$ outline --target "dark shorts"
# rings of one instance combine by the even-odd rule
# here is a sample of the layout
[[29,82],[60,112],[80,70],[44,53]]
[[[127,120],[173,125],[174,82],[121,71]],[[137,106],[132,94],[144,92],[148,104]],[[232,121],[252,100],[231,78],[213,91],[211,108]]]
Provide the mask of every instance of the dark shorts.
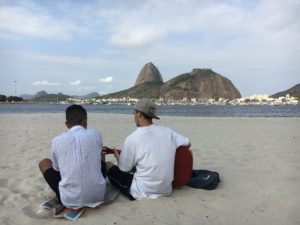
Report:
[[61,180],[61,176],[59,171],[54,170],[53,168],[49,168],[43,174],[46,181],[51,188],[56,194],[58,201],[60,202],[59,184],[60,180]]
[[117,166],[112,166],[106,174],[109,179],[110,183],[119,189],[121,193],[128,197],[131,200],[135,200],[130,193],[130,187],[132,182],[133,176],[133,174],[124,172],[120,170]]
[[[61,202],[59,190],[59,183],[61,180],[61,176],[60,172],[55,170],[52,167],[48,169],[43,174],[46,181],[50,187],[56,194],[58,201]],[[102,162],[102,166],[101,170],[104,177],[106,178],[105,166],[105,162],[103,160]]]

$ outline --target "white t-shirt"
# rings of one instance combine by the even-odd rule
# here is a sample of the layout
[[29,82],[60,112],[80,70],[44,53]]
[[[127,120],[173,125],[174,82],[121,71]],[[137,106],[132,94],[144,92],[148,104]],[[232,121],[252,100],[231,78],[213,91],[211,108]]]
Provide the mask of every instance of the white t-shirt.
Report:
[[98,202],[103,200],[106,189],[106,181],[101,172],[101,161],[102,135],[95,130],[87,129],[81,126],[74,126],[74,127],[54,138],[52,144],[52,150],[53,168],[58,171],[60,171],[61,176],[61,180],[59,184],[59,189],[62,203],[67,207],[82,207],[88,204]]
[[130,190],[131,195],[136,199],[154,199],[164,195],[169,195],[172,191],[172,184],[174,173],[174,165],[176,149],[180,146],[189,144],[189,139],[175,132],[169,128],[164,127],[152,124],[151,126],[137,128],[133,133],[126,138],[119,160],[118,165],[119,169],[125,172],[131,171],[133,167],[137,167],[135,172]]

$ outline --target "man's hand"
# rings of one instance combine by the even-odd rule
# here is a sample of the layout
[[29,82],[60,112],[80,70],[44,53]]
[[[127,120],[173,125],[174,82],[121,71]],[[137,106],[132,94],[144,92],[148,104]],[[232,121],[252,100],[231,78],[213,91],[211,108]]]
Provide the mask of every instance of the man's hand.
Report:
[[121,152],[122,151],[115,148],[110,148],[106,146],[103,146],[102,151],[103,154],[114,154],[114,155],[117,160],[118,161],[119,161],[119,157]]
[[119,150],[118,150],[114,148],[113,147],[114,155],[117,161],[119,161],[120,154]]

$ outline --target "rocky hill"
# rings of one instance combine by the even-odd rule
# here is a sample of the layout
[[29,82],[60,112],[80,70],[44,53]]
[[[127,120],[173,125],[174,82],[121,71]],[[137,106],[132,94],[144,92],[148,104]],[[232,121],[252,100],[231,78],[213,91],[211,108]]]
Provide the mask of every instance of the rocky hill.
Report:
[[47,95],[49,94],[45,91],[43,90],[38,92],[34,95],[33,96],[32,98],[34,99],[35,98],[39,98]]
[[221,98],[230,99],[240,98],[241,95],[237,88],[234,86],[230,80],[216,73],[210,69],[193,69],[192,72],[180,75],[166,82],[162,87],[160,92],[160,96],[165,99],[170,100],[174,100],[186,98],[189,99],[195,98],[198,99],[211,99],[209,98],[217,99]]
[[42,90],[33,95],[24,94],[19,97],[21,97],[25,100],[28,100],[36,102],[56,102],[57,100],[60,101],[65,101],[67,98],[72,97],[79,99],[90,99],[100,97],[100,96],[97,92],[93,92],[83,96],[72,96],[64,95],[63,93],[53,94],[48,94],[46,91]]
[[300,84],[298,84],[289,89],[284,91],[280,92],[277,93],[272,95],[271,97],[276,98],[281,97],[285,97],[288,93],[290,96],[297,97],[299,100],[300,98]]
[[21,97],[25,100],[29,100],[40,97],[47,95],[49,94],[45,91],[43,90],[38,92],[34,95],[24,94],[19,97]]
[[65,101],[72,96],[64,95],[63,93],[53,94],[48,94],[45,92],[40,92],[35,95],[34,96],[30,101],[35,102],[54,102]]
[[162,76],[157,68],[152,62],[145,64],[143,68],[141,70],[137,78],[134,86],[128,89],[118,92],[113,93],[106,95],[100,96],[104,99],[109,98],[121,98],[125,97],[142,98],[151,98],[156,99],[160,97],[160,90],[163,84],[163,80]]
[[221,98],[230,99],[240,98],[241,95],[237,88],[234,86],[230,80],[216,73],[210,69],[194,69],[192,72],[180,75],[164,83],[163,84],[163,79],[159,71],[152,63],[149,63],[144,66],[139,74],[134,86],[126,90],[102,96],[101,99],[130,97],[135,98],[155,98],[153,99],[163,98],[166,100],[180,100],[184,98],[190,99],[194,98],[201,99],[211,99],[209,98],[217,99]]
[[135,83],[135,85],[137,85],[148,82],[156,83],[161,84],[163,83],[163,79],[162,76],[157,68],[154,64],[150,62],[145,65],[144,66],[140,72],[137,79]]

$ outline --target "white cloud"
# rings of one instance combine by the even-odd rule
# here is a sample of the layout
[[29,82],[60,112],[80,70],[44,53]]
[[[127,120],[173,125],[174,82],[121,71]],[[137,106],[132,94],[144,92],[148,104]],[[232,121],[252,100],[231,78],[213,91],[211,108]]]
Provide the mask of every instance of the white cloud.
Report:
[[25,35],[44,38],[49,39],[66,40],[70,40],[72,37],[74,32],[85,32],[86,29],[77,26],[70,20],[66,20],[60,19],[49,14],[42,8],[30,9],[23,6],[0,6],[0,32],[7,35],[0,35],[0,37],[9,37],[8,34],[17,35]]
[[77,81],[70,82],[70,85],[75,86],[77,86],[81,84],[81,81],[79,80],[75,80]]
[[102,83],[112,83],[113,79],[113,77],[105,77],[107,78],[103,78],[99,79],[99,82]]
[[32,52],[27,52],[21,51],[17,52],[11,51],[10,54],[14,54],[17,56],[27,59],[35,60],[50,63],[56,63],[69,64],[74,65],[72,64],[81,65],[97,65],[102,64],[106,62],[107,61],[103,59],[98,57],[87,57],[71,56],[53,55],[43,54]]
[[114,32],[110,38],[109,41],[113,44],[124,47],[137,47],[150,45],[157,41],[161,40],[165,35],[165,32],[156,28],[152,27],[145,27],[141,26],[140,28],[135,27],[135,29],[130,29],[131,26],[128,24],[124,24],[123,26],[118,29],[118,31]]
[[268,0],[248,2],[236,0],[234,1],[198,1],[191,0],[181,1],[162,1],[151,0],[147,1],[134,1],[133,7],[128,7],[120,4],[112,8],[103,9],[101,15],[103,20],[106,21],[111,32],[108,40],[115,45],[125,47],[145,47],[181,39],[185,41],[185,36],[178,38],[175,36],[187,35],[186,41],[187,43],[192,39],[196,41],[198,45],[204,45],[203,41],[211,41],[213,44],[223,42],[228,42],[238,39],[242,39],[246,36],[256,40],[260,38],[261,33],[267,33],[264,37],[271,38],[274,33],[281,32],[285,32],[285,28],[289,26],[294,26],[293,30],[299,32],[299,14],[300,6],[299,2],[292,0],[287,1],[275,0]]
[[47,86],[59,86],[62,84],[55,82],[51,82],[44,80],[46,81],[36,81],[32,83],[32,85],[36,85]]

